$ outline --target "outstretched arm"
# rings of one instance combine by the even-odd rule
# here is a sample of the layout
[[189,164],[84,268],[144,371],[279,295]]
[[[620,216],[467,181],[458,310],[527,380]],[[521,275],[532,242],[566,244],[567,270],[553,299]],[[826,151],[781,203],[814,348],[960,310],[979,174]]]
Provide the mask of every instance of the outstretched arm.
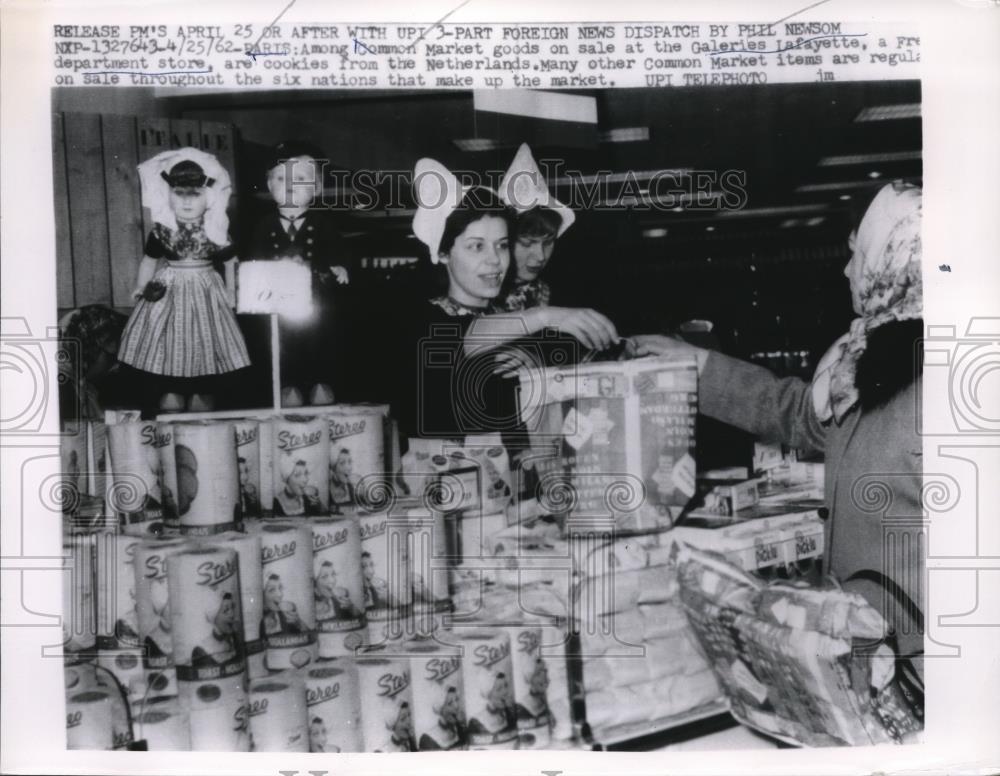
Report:
[[634,336],[639,355],[658,355],[697,360],[699,374],[698,391],[699,411],[706,415],[754,434],[765,441],[778,442],[809,451],[824,451],[826,429],[819,421],[813,407],[810,384],[796,377],[779,378],[765,368],[690,345],[674,338],[657,335]]
[[594,310],[585,308],[535,307],[520,312],[491,314],[479,317],[469,327],[465,341],[465,353],[470,355],[500,347],[509,342],[538,332],[544,329],[554,329],[574,337],[586,347],[593,350],[603,350],[618,342],[620,338],[614,325],[606,316]]

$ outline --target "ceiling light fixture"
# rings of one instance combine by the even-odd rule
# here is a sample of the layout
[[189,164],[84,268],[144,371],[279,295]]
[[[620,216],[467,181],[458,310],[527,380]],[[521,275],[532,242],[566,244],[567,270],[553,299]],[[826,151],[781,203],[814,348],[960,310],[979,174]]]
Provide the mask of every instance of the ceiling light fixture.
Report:
[[867,107],[861,110],[854,120],[856,122],[864,122],[921,118],[921,103],[905,103],[905,104],[885,105]]
[[919,151],[908,151],[862,154],[841,155],[825,157],[818,162],[818,166],[835,166],[856,165],[887,162],[921,161],[923,152]]
[[484,151],[495,150],[501,147],[501,143],[497,140],[489,138],[469,138],[465,139],[456,139],[451,142],[460,150],[467,152],[480,152]]
[[828,210],[828,203],[764,208],[747,208],[740,210],[725,210],[718,213],[717,218],[763,217],[822,212]]
[[599,138],[601,142],[608,143],[619,143],[648,141],[650,138],[650,131],[648,127],[628,127],[608,130],[600,133]]
[[868,187],[872,185],[870,181],[865,180],[859,181],[851,181],[811,184],[807,184],[799,186],[795,189],[796,193],[812,193],[836,191],[848,190]]
[[689,168],[681,168],[671,169],[667,169],[632,171],[617,173],[599,173],[590,175],[574,176],[565,176],[554,179],[553,184],[557,186],[600,183],[623,183],[627,181],[642,181],[654,178],[683,178],[689,176],[693,170]]

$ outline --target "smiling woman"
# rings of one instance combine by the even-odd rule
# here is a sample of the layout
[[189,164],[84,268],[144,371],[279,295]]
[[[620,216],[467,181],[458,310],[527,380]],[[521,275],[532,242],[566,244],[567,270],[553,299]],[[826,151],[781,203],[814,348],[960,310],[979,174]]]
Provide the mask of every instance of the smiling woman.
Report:
[[408,335],[400,338],[402,350],[396,355],[399,368],[394,411],[404,437],[436,437],[458,439],[471,434],[499,432],[512,455],[523,445],[517,399],[517,367],[548,362],[550,352],[575,352],[577,348],[562,335],[571,335],[587,349],[604,350],[619,340],[614,324],[594,310],[542,307],[508,312],[498,303],[511,263],[510,235],[515,215],[511,205],[520,200],[483,187],[464,187],[450,171],[431,159],[420,159],[415,167],[414,182],[418,208],[413,221],[413,232],[428,248],[432,263],[444,266],[448,280],[448,294],[421,302],[406,319]]
[[517,416],[512,384],[495,375],[487,358],[466,359],[463,342],[474,320],[490,311],[490,304],[499,294],[510,263],[508,237],[512,214],[491,188],[462,188],[452,174],[438,163],[424,159],[419,161],[414,172],[420,206],[414,220],[414,231],[429,250],[432,263],[442,265],[448,276],[447,294],[418,303],[404,321],[409,336],[400,337],[399,374],[396,409],[405,438],[421,436],[457,438],[476,431],[497,429],[495,421]]

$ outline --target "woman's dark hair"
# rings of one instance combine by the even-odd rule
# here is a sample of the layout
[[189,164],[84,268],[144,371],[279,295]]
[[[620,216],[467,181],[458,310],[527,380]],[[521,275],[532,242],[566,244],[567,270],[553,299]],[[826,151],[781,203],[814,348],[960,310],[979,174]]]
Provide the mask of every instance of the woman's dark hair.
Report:
[[555,210],[542,206],[536,206],[518,215],[515,228],[516,238],[522,237],[540,239],[555,238],[562,224],[562,218]]
[[888,322],[868,333],[866,350],[858,359],[855,377],[855,385],[858,391],[860,404],[863,410],[875,409],[889,401],[921,375],[923,366],[923,319]]
[[440,252],[445,253],[450,251],[456,239],[464,232],[468,225],[485,217],[495,217],[503,219],[507,224],[509,235],[514,229],[514,220],[513,211],[502,202],[493,190],[483,187],[472,187],[463,197],[458,206],[447,217],[439,248]]

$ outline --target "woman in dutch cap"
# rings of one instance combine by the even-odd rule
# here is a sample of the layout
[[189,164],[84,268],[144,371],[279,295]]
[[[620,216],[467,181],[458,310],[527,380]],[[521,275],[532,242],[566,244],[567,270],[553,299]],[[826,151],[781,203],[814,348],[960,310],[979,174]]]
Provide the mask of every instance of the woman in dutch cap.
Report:
[[511,369],[504,359],[518,343],[548,328],[576,337],[587,349],[603,350],[620,339],[609,319],[591,310],[545,307],[510,313],[499,311],[495,305],[510,267],[510,236],[514,213],[496,192],[486,187],[462,185],[456,176],[436,161],[422,158],[415,166],[414,186],[418,207],[413,222],[413,233],[427,246],[432,264],[442,266],[447,274],[447,294],[418,303],[405,320],[409,336],[401,339],[399,392],[395,407],[404,436],[461,438],[467,434],[490,432],[516,432],[519,426],[515,383],[500,374]]
[[500,198],[517,213],[512,242],[513,265],[497,308],[511,312],[548,305],[551,298],[550,286],[541,276],[551,260],[556,242],[575,221],[575,213],[552,196],[527,144],[521,144],[499,187]]
[[[889,526],[865,504],[866,486],[891,490],[891,508],[894,515],[922,515],[922,440],[918,432],[919,386],[922,379],[922,356],[921,189],[899,182],[881,188],[848,241],[853,255],[846,267],[856,317],[847,333],[837,340],[820,361],[811,384],[796,378],[777,378],[766,369],[657,334],[635,337],[638,352],[697,359],[699,411],[764,439],[826,454],[825,499],[831,514],[826,526],[824,567],[848,590],[862,594],[884,616],[893,632],[898,652],[897,674],[922,695],[923,611],[925,607],[920,536],[883,536],[884,530],[913,531],[912,525]],[[890,540],[898,554],[887,558]]]

